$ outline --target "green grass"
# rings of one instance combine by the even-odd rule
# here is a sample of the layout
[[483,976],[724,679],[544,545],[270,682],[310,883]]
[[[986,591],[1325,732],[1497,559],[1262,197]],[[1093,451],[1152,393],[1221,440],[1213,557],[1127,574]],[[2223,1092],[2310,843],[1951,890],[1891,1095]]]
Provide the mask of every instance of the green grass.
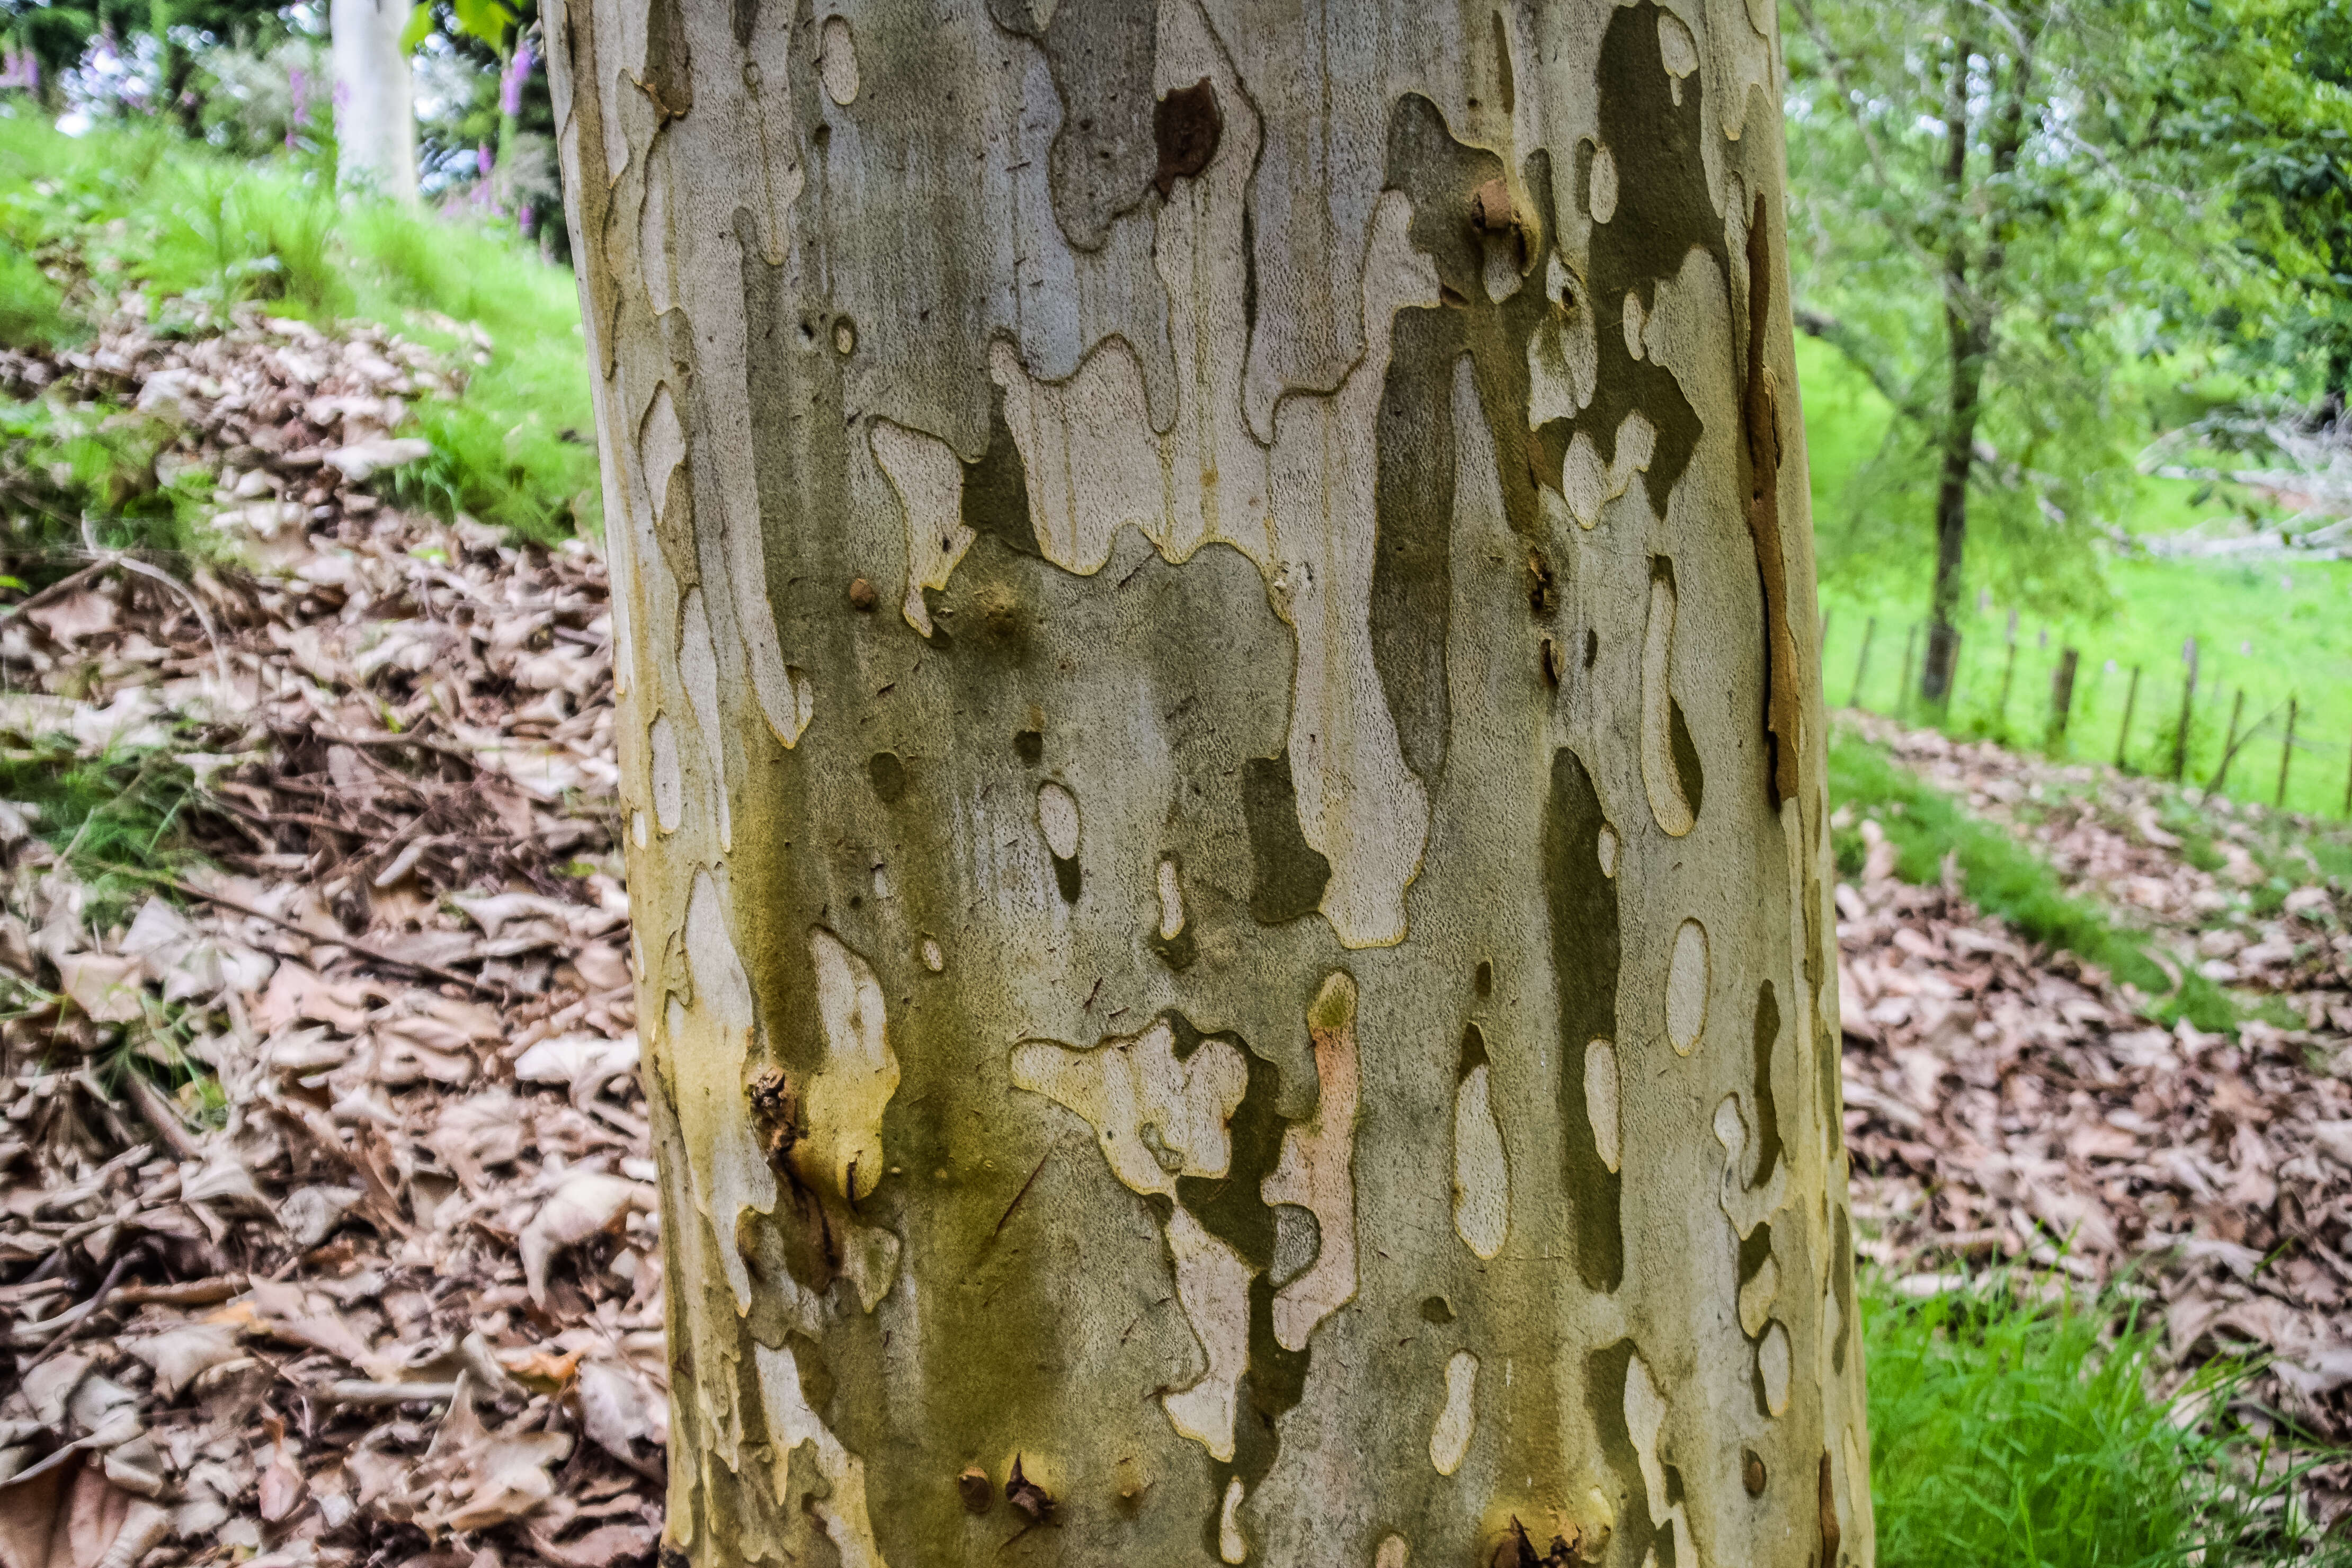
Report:
[[1881,1279],[1866,1282],[1864,1308],[1878,1562],[1893,1568],[2144,1568],[2196,1562],[2210,1568],[2250,1563],[2345,1560],[2345,1542],[2323,1542],[2294,1514],[2289,1457],[2231,1422],[2227,1406],[2243,1369],[2211,1365],[2168,1397],[2150,1393],[2161,1369],[2161,1331],[2118,1298],[2081,1308],[2043,1303],[2009,1277],[1992,1274],[1951,1292],[1907,1300]]
[[[138,282],[159,328],[173,330],[173,296],[217,307],[255,300],[273,313],[326,323],[354,318],[377,321],[450,357],[469,377],[457,400],[418,399],[414,428],[435,445],[431,458],[398,472],[396,496],[405,503],[473,516],[541,540],[602,528],[587,369],[573,276],[544,262],[506,227],[373,202],[337,201],[318,170],[292,158],[253,164],[229,160],[150,126],[105,126],[79,138],[64,136],[36,118],[0,116],[0,222],[12,252],[77,254],[89,278],[61,299],[25,281],[26,298],[61,308],[68,321],[24,330],[67,332],[107,294]],[[7,330],[18,268],[0,267],[0,338]]]
[[156,888],[142,872],[179,879],[201,861],[184,836],[184,816],[193,788],[193,775],[171,750],[115,752],[94,757],[79,756],[69,748],[32,747],[0,752],[0,799],[35,807],[34,833],[64,858],[85,890],[84,921],[100,931],[131,918]]
[[2034,942],[2065,950],[2157,998],[2156,1014],[2163,1022],[2185,1016],[2200,1030],[2227,1030],[2238,1021],[2227,994],[2192,969],[2185,969],[2177,990],[2164,968],[2149,957],[2138,937],[2115,925],[2097,906],[2068,895],[2047,863],[2000,826],[1979,820],[1954,798],[1922,780],[1870,742],[1839,731],[1829,747],[1831,799],[1850,810],[1856,825],[1836,833],[1835,847],[1841,870],[1850,876],[1860,872],[1864,850],[1857,825],[1864,816],[1876,820],[1898,851],[1896,873],[1905,881],[1926,885],[1938,880],[1946,855],[1954,856],[1966,893],[1984,912],[1999,917]]

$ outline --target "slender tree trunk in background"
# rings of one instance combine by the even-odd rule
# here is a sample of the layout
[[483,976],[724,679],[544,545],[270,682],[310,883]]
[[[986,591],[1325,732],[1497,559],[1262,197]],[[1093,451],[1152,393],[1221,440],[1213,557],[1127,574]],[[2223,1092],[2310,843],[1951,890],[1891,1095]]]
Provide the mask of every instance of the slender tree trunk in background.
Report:
[[340,181],[347,186],[359,185],[400,201],[415,201],[418,188],[411,66],[399,42],[413,7],[404,0],[331,0],[331,18],[333,105]]
[[1947,248],[1943,285],[1949,364],[1941,460],[1935,506],[1936,557],[1927,649],[1921,671],[1921,694],[1931,705],[1944,701],[1952,685],[1958,639],[1956,622],[1963,594],[1967,512],[1985,362],[1991,344],[1991,319],[1979,282],[1971,282],[1966,169],[1969,131],[1969,70],[1974,46],[1964,33],[1956,38],[1946,113],[1945,199],[1951,228]]
[[1844,1163],[1812,563],[1783,256],[1780,109],[1769,5],[1265,8],[1179,0],[862,0],[829,15],[768,5],[577,0],[554,15],[549,53],[603,437],[646,1073],[664,1176],[674,1401],[668,1546],[696,1563],[1300,1564],[1869,1563],[1873,1545]]

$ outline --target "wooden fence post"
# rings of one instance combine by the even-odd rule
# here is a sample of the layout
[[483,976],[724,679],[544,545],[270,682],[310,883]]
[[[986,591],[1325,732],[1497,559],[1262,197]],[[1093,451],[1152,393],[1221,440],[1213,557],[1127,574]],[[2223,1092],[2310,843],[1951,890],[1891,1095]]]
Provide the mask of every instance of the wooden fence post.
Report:
[[1861,711],[1864,682],[1875,630],[1876,621],[1874,616],[1867,618],[1864,634],[1858,654],[1848,707]]
[[1910,692],[1910,686],[1919,628],[1918,623],[1914,622],[1907,635],[1896,703],[1894,716],[1899,721],[1906,714]]
[[2183,654],[2186,670],[2179,726],[2176,733],[2170,777],[2177,783],[2183,779],[2189,743],[2199,667],[2199,650],[2197,639],[2193,636],[2185,640]]
[[2017,655],[2017,644],[2014,633],[2014,619],[2012,618],[2011,633],[2007,640],[2005,659],[1997,705],[1995,730],[2006,737],[2006,711],[2011,696]]
[[2078,650],[2070,646],[2063,648],[2059,663],[2053,673],[2046,745],[2063,748],[2067,733],[2079,658]]
[[2137,695],[2142,671],[2141,667],[2135,665],[2132,668],[2122,721],[2119,726],[2115,765],[2120,770],[2128,771],[2127,757],[2128,736],[2136,708]]
[[2242,686],[2235,691],[2229,721],[2223,755],[2207,787],[2210,794],[2222,791],[2238,746],[2238,732],[2243,706],[2244,693]]
[[2274,805],[2283,810],[2288,786],[2291,761],[2298,714],[2298,697],[2290,694]]

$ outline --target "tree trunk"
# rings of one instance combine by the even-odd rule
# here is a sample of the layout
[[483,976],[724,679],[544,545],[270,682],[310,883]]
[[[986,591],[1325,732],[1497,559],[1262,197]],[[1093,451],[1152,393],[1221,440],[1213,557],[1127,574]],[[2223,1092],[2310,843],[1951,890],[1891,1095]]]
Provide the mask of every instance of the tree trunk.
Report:
[[331,0],[331,46],[339,181],[346,186],[367,189],[398,201],[415,201],[418,189],[412,79],[409,62],[400,41],[413,7],[406,0]]
[[765,5],[579,0],[556,13],[550,57],[604,446],[642,1025],[664,1184],[674,1397],[668,1544],[696,1563],[1468,1564],[1870,1562],[1867,1452],[1845,1178],[1812,566],[1783,255],[1780,122],[1769,5],[1591,10],[867,0],[831,16]]
[[1948,230],[1943,285],[1948,357],[1948,376],[1940,468],[1935,505],[1936,557],[1927,649],[1921,671],[1921,695],[1930,705],[1944,702],[1951,688],[1959,640],[1956,622],[1963,593],[1968,502],[1985,363],[1990,344],[1990,321],[1969,276],[1969,194],[1966,178],[1969,127],[1969,71],[1975,47],[1964,33],[1956,37],[1947,100],[1944,196]]

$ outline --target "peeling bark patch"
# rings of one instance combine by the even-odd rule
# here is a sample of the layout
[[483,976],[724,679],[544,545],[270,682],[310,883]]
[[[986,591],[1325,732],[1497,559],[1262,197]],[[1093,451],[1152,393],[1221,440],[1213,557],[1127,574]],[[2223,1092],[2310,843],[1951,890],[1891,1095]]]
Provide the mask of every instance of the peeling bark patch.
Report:
[[943,590],[976,536],[961,516],[964,471],[952,448],[936,437],[877,419],[867,437],[873,455],[898,494],[905,513],[908,566],[901,612],[908,623],[928,638],[934,629],[923,589]]
[[1688,918],[1679,924],[1674,940],[1666,980],[1664,1011],[1667,1037],[1676,1055],[1688,1056],[1700,1044],[1706,1020],[1710,984],[1709,942],[1703,924]]
[[1620,192],[1619,179],[1615,158],[1606,145],[1595,147],[1588,175],[1588,208],[1595,225],[1608,224],[1616,211]]
[[1247,1556],[1247,1541],[1239,1523],[1239,1510],[1245,1495],[1244,1485],[1237,1476],[1228,1480],[1221,1506],[1218,1525],[1218,1548],[1221,1561],[1235,1565],[1245,1561]]
[[1505,1146],[1492,1103],[1491,1069],[1481,1032],[1475,1023],[1465,1026],[1457,1079],[1454,1122],[1454,1178],[1453,1219],[1457,1235],[1476,1257],[1489,1261],[1500,1253],[1507,1235],[1509,1181]]
[[[1563,747],[1555,753],[1543,825],[1542,855],[1561,1042],[1610,1038],[1617,1035],[1616,999],[1621,957],[1618,895],[1614,881],[1601,871],[1599,841],[1607,826],[1591,775],[1574,752]],[[1558,1081],[1558,1124],[1562,1145],[1566,1192],[1574,1215],[1576,1261],[1588,1289],[1613,1292],[1623,1275],[1620,1174],[1603,1156],[1588,1096],[1583,1061],[1563,1059]]]
[[683,821],[685,781],[677,728],[667,714],[657,714],[648,731],[653,803],[656,825],[665,834],[676,831]]
[[1037,818],[1050,853],[1059,892],[1066,902],[1075,904],[1079,897],[1081,883],[1078,853],[1080,843],[1080,818],[1076,798],[1060,784],[1049,782],[1041,786],[1037,797]]
[[1560,481],[1563,498],[1580,527],[1588,531],[1599,523],[1604,508],[1625,493],[1636,474],[1646,470],[1655,453],[1656,429],[1639,411],[1628,414],[1618,429],[1612,458],[1604,463],[1590,433],[1580,429],[1571,438],[1563,460]]
[[853,1205],[873,1191],[884,1176],[882,1125],[884,1110],[900,1082],[898,1061],[887,1040],[884,994],[874,970],[828,930],[813,928],[809,942],[824,1053],[821,1067],[808,1078],[804,1096],[805,1135],[795,1147],[795,1164],[803,1183],[839,1196]]
[[1071,246],[1088,252],[1105,246],[1114,219],[1139,205],[1151,181],[1154,153],[1151,133],[1152,87],[1158,47],[1156,8],[1147,0],[1088,0],[1083,4],[1032,4],[1032,0],[989,0],[988,10],[1000,26],[1036,40],[1046,57],[1062,119],[1050,148],[1048,168],[1055,216]]
[[1653,558],[1648,608],[1642,655],[1640,760],[1644,790],[1659,828],[1672,837],[1685,837],[1695,826],[1699,802],[1692,798],[1693,786],[1698,783],[1695,754],[1685,759],[1691,744],[1670,686],[1677,596],[1672,563],[1662,556]]
[[873,1532],[866,1499],[865,1461],[849,1452],[819,1418],[802,1385],[802,1374],[792,1345],[777,1349],[754,1344],[752,1356],[766,1418],[764,1425],[775,1470],[775,1495],[781,1499],[793,1495],[787,1468],[806,1446],[824,1488],[806,1502],[839,1553],[841,1568],[887,1568]]
[[943,949],[936,939],[926,936],[921,944],[921,958],[926,968],[934,973],[941,973],[945,969]]
[[1408,1556],[1408,1545],[1402,1536],[1391,1534],[1383,1538],[1377,1548],[1373,1568],[1405,1568]]
[[645,67],[635,82],[650,101],[660,121],[681,119],[692,110],[694,101],[692,60],[681,0],[650,0],[646,15]]
[[1791,1363],[1790,1342],[1786,1326],[1776,1320],[1769,1324],[1757,1348],[1757,1373],[1761,1401],[1765,1413],[1776,1418],[1785,1413],[1789,1401]]
[[847,106],[856,98],[859,88],[859,74],[851,26],[847,19],[837,15],[826,17],[822,25],[818,52],[818,75],[827,96],[836,106]]
[[1467,1351],[1458,1351],[1451,1356],[1444,1370],[1445,1390],[1444,1403],[1433,1428],[1428,1446],[1430,1462],[1440,1476],[1452,1477],[1464,1461],[1475,1431],[1475,1391],[1479,1359]]
[[[1594,144],[1607,152],[1619,195],[1608,216],[1592,232],[1585,284],[1589,298],[1602,304],[1622,301],[1626,331],[1600,331],[1590,399],[1562,423],[1559,443],[1564,447],[1575,433],[1588,434],[1611,471],[1615,471],[1615,446],[1628,415],[1639,410],[1654,432],[1654,450],[1643,472],[1654,511],[1661,516],[1697,447],[1702,423],[1672,372],[1647,354],[1641,340],[1643,310],[1637,291],[1678,274],[1689,249],[1703,248],[1729,277],[1723,224],[1709,189],[1703,147],[1707,133],[1698,76],[1672,69],[1683,61],[1677,47],[1662,43],[1670,29],[1686,27],[1652,0],[1614,10],[1604,33],[1594,79],[1601,94]],[[1588,174],[1588,207],[1594,205]]]
[[1250,758],[1244,764],[1242,791],[1247,832],[1255,868],[1250,908],[1258,924],[1281,925],[1317,911],[1330,877],[1329,860],[1307,843],[1299,822],[1289,756],[1286,752],[1269,758]]
[[1357,1037],[1357,990],[1353,979],[1342,971],[1328,975],[1307,1014],[1318,1083],[1318,1103],[1307,1121],[1293,1124],[1284,1135],[1278,1164],[1262,1182],[1262,1197],[1266,1205],[1295,1205],[1314,1215],[1320,1243],[1312,1267],[1279,1289],[1272,1312],[1275,1339],[1285,1350],[1304,1351],[1315,1328],[1357,1293],[1353,1164],[1354,1135],[1359,1110],[1360,1075]]
[[988,535],[1015,553],[1034,558],[1041,554],[1029,503],[1026,475],[1021,450],[1006,420],[1004,390],[1000,386],[992,391],[989,443],[978,461],[963,464],[959,515],[961,524],[976,535]]
[[1185,928],[1186,919],[1178,863],[1173,857],[1161,858],[1158,868],[1156,888],[1160,910],[1160,916],[1157,933],[1163,942],[1174,940]]
[[1451,600],[1451,527],[1455,510],[1456,456],[1453,420],[1454,349],[1460,332],[1442,311],[1412,310],[1401,314],[1375,426],[1375,536],[1369,621],[1372,657],[1396,729],[1404,761],[1424,782],[1434,780],[1444,765],[1451,719],[1446,662]]
[[[678,1118],[695,1202],[719,1237],[732,1237],[745,1211],[772,1212],[779,1197],[775,1178],[742,1107],[748,1058],[757,1017],[749,980],[730,933],[718,883],[709,871],[696,872],[680,935],[691,997],[669,995],[658,1052]],[[750,1273],[740,1253],[730,1246],[717,1249],[739,1310],[750,1309]]]
[[1798,796],[1801,695],[1796,643],[1789,621],[1789,588],[1780,516],[1778,475],[1782,458],[1775,381],[1767,363],[1772,276],[1766,197],[1757,194],[1746,245],[1749,283],[1747,313],[1746,386],[1743,399],[1744,456],[1748,498],[1747,511],[1763,603],[1767,703],[1765,721],[1769,801],[1773,808]]
[[1192,87],[1171,89],[1153,107],[1153,130],[1158,161],[1151,183],[1163,201],[1171,196],[1176,180],[1196,177],[1211,163],[1222,141],[1223,120],[1211,79],[1203,78]]
[[1621,1078],[1616,1050],[1610,1040],[1597,1038],[1589,1042],[1584,1052],[1584,1081],[1587,1110],[1596,1150],[1601,1162],[1612,1174],[1621,1169],[1622,1143]]
[[1820,1554],[1818,1560],[1821,1568],[1834,1568],[1838,1563],[1842,1534],[1836,1502],[1831,1455],[1825,1449],[1819,1463],[1818,1508]]

